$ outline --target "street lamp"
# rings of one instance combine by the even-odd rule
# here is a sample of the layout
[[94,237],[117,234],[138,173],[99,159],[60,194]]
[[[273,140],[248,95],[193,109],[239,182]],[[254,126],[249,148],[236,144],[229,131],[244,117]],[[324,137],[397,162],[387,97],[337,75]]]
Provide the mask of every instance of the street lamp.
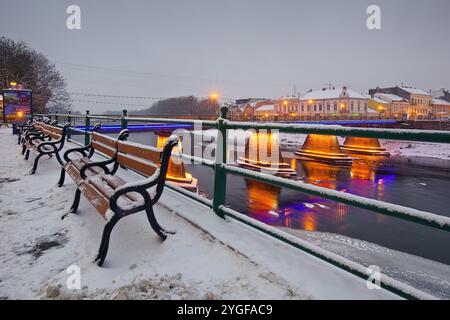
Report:
[[17,82],[13,81],[11,81],[10,84],[11,87],[14,88],[17,86]]
[[219,96],[218,93],[214,92],[210,94],[210,99],[214,101],[218,100]]

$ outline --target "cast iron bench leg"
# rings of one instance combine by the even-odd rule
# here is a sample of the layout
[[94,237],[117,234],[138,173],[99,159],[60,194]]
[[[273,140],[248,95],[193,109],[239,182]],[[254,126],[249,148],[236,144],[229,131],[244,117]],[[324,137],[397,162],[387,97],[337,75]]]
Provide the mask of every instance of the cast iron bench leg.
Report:
[[32,175],[36,172],[38,165],[38,163],[40,159],[44,154],[40,154],[35,158],[34,162],[33,167],[30,173]]
[[62,187],[64,185],[65,177],[65,170],[63,166],[61,169],[60,178],[57,185],[59,186],[57,187]]
[[74,199],[73,203],[70,209],[70,213],[75,213],[77,212],[80,200],[81,191],[77,188]]
[[96,261],[98,266],[102,266],[106,257],[108,251],[109,245],[110,237],[112,230],[121,217],[117,214],[114,214],[113,216],[106,224],[103,231],[102,238],[98,254],[95,260]]
[[153,208],[151,204],[147,204],[146,208],[146,212],[148,220],[152,228],[159,236],[162,240],[165,240],[167,237],[165,230],[159,225],[154,214]]

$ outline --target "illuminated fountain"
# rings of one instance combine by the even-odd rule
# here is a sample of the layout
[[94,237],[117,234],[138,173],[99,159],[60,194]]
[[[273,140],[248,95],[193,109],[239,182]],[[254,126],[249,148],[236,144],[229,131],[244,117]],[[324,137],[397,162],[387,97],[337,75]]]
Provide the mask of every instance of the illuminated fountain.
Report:
[[284,162],[278,142],[278,138],[277,134],[273,133],[269,130],[260,130],[262,131],[253,132],[248,139],[246,144],[244,157],[240,157],[236,162],[241,166],[249,169],[282,176],[295,176],[296,172],[288,163]]
[[[184,165],[181,159],[175,159],[175,161],[172,157],[169,163],[166,179],[171,182],[178,186],[183,188],[194,192],[198,192],[198,180],[192,177],[190,173],[186,172]],[[169,136],[158,132],[157,137],[157,148],[163,148],[165,143]],[[174,147],[173,152],[177,153],[182,151],[181,141],[178,146]]]
[[342,165],[350,165],[353,159],[346,154],[342,152],[340,147],[336,136],[328,135],[308,134],[308,135],[302,147],[299,151],[294,152],[301,160],[318,162],[322,162],[331,164]]
[[384,148],[381,148],[378,138],[353,137],[347,136],[341,149],[350,153],[367,155],[378,156],[384,156],[386,157],[390,155]]

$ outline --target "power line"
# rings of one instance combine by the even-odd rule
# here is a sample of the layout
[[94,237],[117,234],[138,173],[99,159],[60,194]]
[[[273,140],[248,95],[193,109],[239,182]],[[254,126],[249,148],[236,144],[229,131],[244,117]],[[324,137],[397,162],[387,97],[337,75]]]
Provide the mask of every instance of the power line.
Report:
[[147,108],[151,107],[151,105],[133,104],[127,103],[123,103],[107,101],[88,100],[86,99],[72,99],[73,102],[87,103],[92,104],[101,104],[114,105],[127,106],[142,107]]
[[159,100],[168,99],[168,97],[160,97],[140,96],[130,96],[118,95],[98,94],[91,93],[73,92],[69,92],[69,94],[73,95],[89,97],[103,97],[108,98],[127,99],[133,99],[152,100]]
[[172,75],[148,72],[127,70],[107,67],[103,67],[83,64],[77,64],[68,62],[54,61],[58,64],[63,67],[78,71],[93,72],[115,73],[118,74],[135,77],[142,77],[153,78],[154,80],[165,81],[192,82],[201,82],[210,84],[213,83],[224,83],[228,85],[236,86],[240,86],[244,84],[249,85],[263,85],[272,86],[291,87],[292,83],[278,83],[247,81],[242,81],[230,80],[222,81],[218,79],[210,79],[202,77],[189,76],[183,75]]

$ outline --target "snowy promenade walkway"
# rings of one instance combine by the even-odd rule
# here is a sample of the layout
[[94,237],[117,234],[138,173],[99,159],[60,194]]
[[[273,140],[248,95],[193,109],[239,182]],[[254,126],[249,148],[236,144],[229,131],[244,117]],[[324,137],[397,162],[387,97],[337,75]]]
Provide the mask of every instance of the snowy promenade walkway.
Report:
[[[54,159],[43,159],[35,176],[26,175],[32,165],[32,161],[25,161],[10,129],[0,128],[0,299],[30,298],[149,299],[285,299],[390,299],[399,297],[383,290],[368,290],[365,281],[234,221],[224,221],[215,216],[210,210],[172,191],[166,189],[160,202],[155,208],[157,217],[161,224],[177,232],[162,243],[150,227],[144,213],[133,215],[121,221],[113,232],[109,253],[103,269],[92,262],[98,248],[104,221],[92,206],[82,197],[78,215],[71,214],[64,220],[59,219],[69,209],[76,187],[69,177],[63,189],[56,186],[59,174],[59,167]],[[81,290],[66,289],[67,269],[73,263],[81,268]],[[131,177],[132,173],[120,172]]]

